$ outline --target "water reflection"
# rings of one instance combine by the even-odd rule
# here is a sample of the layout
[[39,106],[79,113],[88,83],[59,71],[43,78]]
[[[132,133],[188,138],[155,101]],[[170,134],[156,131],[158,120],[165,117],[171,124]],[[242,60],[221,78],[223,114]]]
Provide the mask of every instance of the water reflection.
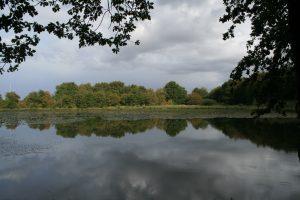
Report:
[[214,127],[222,131],[222,133],[234,139],[245,139],[249,140],[254,143],[258,146],[268,146],[276,150],[283,150],[287,152],[292,151],[299,151],[300,143],[300,124],[297,120],[267,119],[254,120],[250,119],[211,119],[210,124]]
[[[82,119],[68,123],[54,123],[50,119],[45,119],[40,123],[32,123],[28,121],[26,126],[20,121],[11,126],[3,122],[0,137],[0,155],[3,144],[10,148],[18,142],[23,143],[28,138],[29,142],[40,144],[46,141],[54,147],[48,151],[8,157],[0,157],[0,199],[129,199],[161,199],[165,200],[190,199],[300,199],[300,169],[298,161],[300,142],[300,130],[299,123],[294,120],[264,119],[259,120],[245,119],[179,119],[115,120],[111,121],[98,118]],[[22,144],[28,149],[32,146]],[[42,130],[44,134],[36,134]]]
[[[200,129],[205,130],[209,125],[220,131],[225,135],[233,139],[245,139],[249,140],[258,146],[267,146],[277,150],[283,150],[287,152],[294,151],[299,153],[300,143],[300,124],[297,120],[289,119],[262,119],[258,120],[250,119],[217,119],[165,119],[128,120],[104,120],[100,118],[92,118],[81,121],[52,125],[55,127],[57,135],[67,138],[73,138],[79,135],[82,136],[90,136],[94,135],[104,137],[122,138],[127,134],[136,134],[145,132],[154,128],[164,131],[168,135],[173,137],[184,131],[190,123],[194,129],[198,130]],[[42,123],[28,124],[31,129],[36,129],[41,131],[50,129],[51,123],[44,120]],[[8,129],[16,129],[21,122],[4,126]]]

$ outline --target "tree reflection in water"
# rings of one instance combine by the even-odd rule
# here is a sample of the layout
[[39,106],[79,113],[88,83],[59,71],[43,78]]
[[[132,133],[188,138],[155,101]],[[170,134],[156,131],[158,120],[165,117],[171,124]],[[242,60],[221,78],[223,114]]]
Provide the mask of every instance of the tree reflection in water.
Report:
[[210,119],[209,123],[215,128],[222,131],[222,133],[233,139],[245,139],[250,141],[258,146],[269,147],[276,150],[282,150],[286,152],[298,152],[298,158],[300,163],[300,124],[298,120],[290,119],[261,119],[257,120],[251,119]]
[[[227,118],[205,119],[154,119],[132,120],[106,120],[99,118],[91,118],[81,121],[77,121],[69,123],[60,123],[52,125],[55,127],[57,135],[67,138],[73,138],[79,135],[84,136],[90,136],[94,135],[102,137],[110,137],[119,138],[123,137],[127,134],[136,134],[145,132],[154,128],[160,129],[170,136],[175,137],[186,129],[189,123],[196,130],[206,129],[209,125],[214,128],[220,131],[225,135],[232,139],[245,139],[250,141],[258,146],[266,147],[270,147],[276,150],[282,150],[286,152],[298,152],[299,162],[300,160],[300,124],[298,120],[292,119],[261,119],[257,120],[251,119],[231,119]],[[39,123],[34,123],[26,122],[31,129],[46,130],[50,128],[52,124],[50,118],[45,118]],[[14,123],[9,124],[1,123],[8,129],[16,129],[21,123],[19,120]]]
[[110,136],[111,137],[119,138],[123,137],[127,134],[133,134],[142,133],[148,130],[155,128],[155,127],[166,132],[170,136],[174,136],[178,135],[182,131],[184,131],[187,126],[187,121],[182,119],[171,120],[169,119],[162,120],[162,119],[137,120],[130,120],[132,121],[124,120],[117,120],[113,121],[103,120],[100,118],[96,118],[92,119],[89,119],[85,121],[65,124],[60,124],[54,125],[57,131],[57,135],[70,138],[74,138],[78,135],[85,136],[89,136],[94,135],[104,137]]
[[[279,119],[175,119],[111,120],[106,120],[102,118],[76,117],[71,118],[51,118],[21,120],[14,123],[3,121],[0,131],[0,186],[0,199],[164,199],[228,199],[232,198],[237,199],[299,199],[300,167],[298,160],[300,145],[299,124],[297,120]],[[13,127],[19,126],[16,130],[6,130],[6,126]]]
[[126,121],[122,120],[118,121],[109,121],[96,118],[83,121],[83,122],[59,125],[55,126],[57,130],[57,135],[60,135],[64,137],[74,137],[77,135],[91,136],[93,134],[104,137],[109,136],[119,138],[124,136],[127,134],[135,134],[144,132],[150,129],[157,128],[164,131],[168,135],[173,137],[176,136],[185,130],[188,125],[188,121],[192,125],[194,129],[206,129],[209,125],[221,131],[225,135],[233,139],[246,139],[259,146],[265,147],[267,146],[277,150],[282,150],[288,152],[298,152],[299,160],[300,162],[300,153],[299,149],[300,145],[300,125],[298,121],[294,120],[264,119],[257,120],[249,119],[191,119],[187,120],[181,119],[152,119],[146,120]]
[[222,131],[222,133],[233,139],[246,139],[250,141],[258,146],[267,146],[272,148],[276,150],[283,150],[287,152],[299,152],[300,140],[300,124],[298,120],[290,119],[261,119],[257,120],[251,119],[210,119],[209,121],[210,125],[217,129]]
[[300,146],[298,149],[298,157],[300,163]]

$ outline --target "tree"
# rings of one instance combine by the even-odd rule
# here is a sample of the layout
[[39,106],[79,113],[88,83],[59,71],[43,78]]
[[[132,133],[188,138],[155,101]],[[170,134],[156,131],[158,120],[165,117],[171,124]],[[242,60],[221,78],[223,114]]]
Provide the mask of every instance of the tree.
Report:
[[193,93],[197,93],[198,94],[203,98],[207,97],[208,93],[207,89],[203,87],[199,88],[194,88],[192,92]]
[[1,94],[0,95],[0,110],[4,105],[4,101]]
[[190,105],[201,105],[202,103],[202,98],[199,93],[193,92],[192,93],[188,95],[187,104]]
[[214,100],[218,102],[222,102],[224,97],[224,93],[222,87],[220,86],[217,87],[211,90],[208,96],[209,98]]
[[[256,110],[258,115],[273,111],[279,112],[284,114],[283,109],[286,104],[286,100],[285,96],[280,94],[282,87],[278,87],[283,79],[289,77],[296,77],[291,79],[293,82],[295,90],[297,93],[297,101],[296,112],[300,118],[300,83],[299,46],[298,39],[299,35],[297,11],[299,11],[299,5],[297,0],[263,0],[259,1],[251,0],[223,0],[226,10],[226,14],[219,20],[224,23],[231,21],[232,24],[228,30],[223,36],[224,40],[234,37],[234,31],[237,25],[243,23],[248,19],[251,23],[251,38],[247,43],[247,54],[238,64],[231,74],[232,80],[239,80],[244,76],[249,77],[251,81],[256,82],[260,79],[260,82],[265,84],[265,94],[266,98],[259,102],[258,106],[264,106],[264,108]],[[259,77],[259,73],[265,73],[265,76]]]
[[79,93],[75,95],[75,103],[77,108],[81,108],[96,107],[96,103],[95,96],[92,92],[88,91],[80,91],[82,92],[77,92]]
[[176,104],[184,104],[186,102],[187,96],[187,91],[182,87],[180,85],[173,81],[172,81],[168,83],[167,83],[164,88],[166,94],[166,98],[167,100],[171,100]]
[[101,82],[103,83],[96,83],[94,87],[94,91],[109,91],[119,94],[124,94],[122,93],[126,92],[127,88],[123,82],[119,81],[114,81],[110,83]]
[[56,101],[58,107],[75,107],[76,103],[76,98],[75,98],[78,93],[79,90],[77,85],[73,82],[69,82],[67,83],[63,83],[57,86],[56,87],[56,91],[54,97]]
[[110,87],[109,84],[110,83],[102,82],[100,83],[96,83],[94,86],[94,90],[95,92],[102,91],[108,91]]
[[160,104],[160,100],[159,100],[157,95],[155,91],[151,89],[147,89],[143,94],[143,95],[145,99],[144,105],[158,105]]
[[6,93],[4,104],[4,107],[9,109],[13,109],[18,108],[18,105],[20,100],[20,96],[18,95],[14,92],[10,92]]
[[[153,9],[153,3],[146,0],[109,0],[105,1],[67,0],[0,0],[0,7],[1,11],[0,22],[0,30],[1,34],[14,35],[10,41],[1,35],[0,40],[0,57],[2,65],[0,68],[1,75],[5,70],[6,65],[8,65],[6,70],[11,72],[17,70],[20,63],[24,62],[27,56],[33,56],[35,52],[34,47],[40,42],[39,34],[46,32],[60,38],[64,38],[72,40],[75,37],[79,39],[79,47],[96,45],[112,47],[112,51],[117,53],[121,47],[126,45],[131,38],[131,34],[136,28],[136,22],[146,20],[150,20],[150,10]],[[36,21],[42,8],[47,8],[54,13],[67,16],[66,20],[56,21],[50,21],[49,23],[43,24]],[[110,34],[103,34],[104,22],[110,30]],[[134,43],[139,45],[139,40]]]
[[220,103],[222,103],[234,105],[238,104],[249,105],[253,104],[255,97],[254,98],[255,89],[256,85],[255,85],[250,81],[247,79],[242,79],[238,81],[234,81],[230,80],[224,83],[219,87],[217,87],[212,90],[211,91],[208,96],[209,98],[215,100]]
[[93,86],[89,83],[85,84],[80,84],[78,87],[78,91],[79,93],[86,92],[93,92]]
[[126,94],[122,96],[121,103],[124,105],[132,106],[145,105],[149,105],[149,102],[147,96],[146,97],[145,93],[128,93],[130,94]]
[[124,92],[125,84],[123,82],[119,81],[114,81],[110,83],[109,82],[109,87],[110,91],[114,92],[118,94],[122,94]]
[[[236,81],[233,85],[233,87],[231,91],[230,100],[230,104],[235,104],[252,105],[255,101],[255,99],[257,103],[258,96],[257,86],[258,84],[249,80],[250,79],[241,79],[240,81]],[[281,91],[284,92],[286,91]]]
[[42,108],[51,107],[54,105],[54,101],[52,98],[51,94],[47,91],[39,90],[41,91],[36,92],[32,92],[27,95],[24,100],[25,103],[27,107],[34,108]]
[[166,105],[167,103],[166,98],[166,94],[164,90],[165,89],[159,89],[155,91],[156,99],[157,105]]
[[120,96],[112,92],[108,91],[99,91],[94,94],[95,95],[96,107],[101,107],[112,106],[116,106],[120,104],[121,100]]
[[55,104],[56,102],[55,106],[61,108],[75,108],[76,106],[76,99],[74,95],[74,97],[66,95],[64,95],[60,96],[60,97],[56,99]]

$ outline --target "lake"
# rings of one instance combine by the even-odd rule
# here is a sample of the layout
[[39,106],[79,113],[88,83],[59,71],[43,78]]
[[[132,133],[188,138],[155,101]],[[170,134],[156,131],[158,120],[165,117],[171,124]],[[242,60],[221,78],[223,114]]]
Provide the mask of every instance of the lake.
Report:
[[144,119],[126,120],[122,119],[106,120],[100,117],[79,117],[55,120],[51,118],[20,120],[16,119],[2,120],[0,131],[0,199],[6,200],[65,199],[121,199],[160,199],[164,200],[191,199],[232,199],[236,200],[247,199],[300,199],[300,125],[297,120],[287,119],[232,119],[228,118],[192,119]]

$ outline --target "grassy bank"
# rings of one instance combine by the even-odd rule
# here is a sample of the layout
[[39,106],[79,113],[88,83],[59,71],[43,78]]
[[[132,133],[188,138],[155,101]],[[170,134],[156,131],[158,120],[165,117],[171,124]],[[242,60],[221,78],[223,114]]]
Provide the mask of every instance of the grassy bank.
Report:
[[119,106],[96,108],[29,108],[7,109],[0,109],[0,112],[21,112],[28,111],[32,112],[45,111],[64,112],[81,111],[96,111],[94,112],[103,111],[134,111],[141,110],[145,111],[152,110],[162,111],[167,110],[200,110],[223,109],[227,109],[234,110],[232,109],[245,110],[251,110],[255,108],[256,107],[250,106],[228,105],[215,105],[211,106],[193,105],[165,105],[161,106]]
[[[5,110],[0,110],[0,123],[13,123],[25,121],[32,123],[37,123],[45,121],[56,123],[61,123],[96,117],[111,120],[125,120],[148,119],[158,118],[165,119],[180,119],[203,118],[251,118],[251,111],[256,107],[244,106],[226,106],[222,105],[208,106],[201,106],[174,105],[170,106],[125,106],[113,107],[97,108],[75,109],[70,108],[66,109],[27,109]],[[263,116],[272,118],[281,116],[277,114],[270,114]],[[289,113],[288,117],[295,117],[294,113]]]

